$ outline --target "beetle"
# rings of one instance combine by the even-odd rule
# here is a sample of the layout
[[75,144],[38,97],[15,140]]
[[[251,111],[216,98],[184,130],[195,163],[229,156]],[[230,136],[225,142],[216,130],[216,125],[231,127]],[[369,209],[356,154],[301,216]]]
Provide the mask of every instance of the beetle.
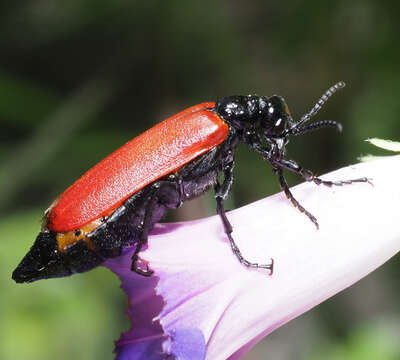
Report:
[[[232,236],[232,227],[226,215],[223,204],[232,189],[235,149],[240,141],[261,155],[272,167],[287,198],[318,227],[317,219],[294,198],[284,177],[283,169],[290,170],[308,181],[328,186],[349,184],[357,182],[368,182],[368,178],[363,178],[341,181],[325,181],[286,157],[286,146],[290,137],[325,127],[335,127],[342,130],[339,122],[328,120],[306,124],[320,109],[330,96],[345,86],[344,82],[339,82],[326,91],[312,109],[297,122],[293,120],[284,99],[277,95],[269,97],[251,95],[226,97],[216,102],[205,102],[191,107],[161,122],[124,145],[92,168],[60,195],[45,212],[40,232],[31,248],[14,271],[12,277],[17,283],[30,282],[46,278],[60,277],[87,271],[103,263],[106,259],[119,256],[124,247],[134,246],[131,270],[149,277],[153,271],[145,264],[141,263],[138,254],[147,241],[149,231],[163,216],[167,209],[176,209],[185,201],[200,195],[214,186],[217,209],[233,252],[241,263],[247,267],[267,269],[272,273],[273,263],[260,264],[251,262],[243,257]],[[221,184],[218,179],[222,173],[224,178]]]

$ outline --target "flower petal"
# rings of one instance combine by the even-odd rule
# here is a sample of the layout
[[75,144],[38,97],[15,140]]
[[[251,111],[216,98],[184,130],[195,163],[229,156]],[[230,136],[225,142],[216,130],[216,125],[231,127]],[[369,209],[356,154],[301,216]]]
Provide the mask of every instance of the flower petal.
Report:
[[400,250],[400,229],[398,220],[400,157],[394,156],[341,169],[322,177],[331,180],[340,180],[364,177],[372,178],[373,186],[367,183],[357,183],[347,186],[330,188],[307,183],[292,188],[293,194],[301,204],[318,218],[320,227],[318,231],[305,215],[300,214],[280,193],[228,213],[228,217],[234,228],[233,235],[244,256],[249,260],[267,264],[273,257],[275,264],[273,276],[269,276],[267,271],[249,269],[240,264],[230,249],[220,219],[216,216],[192,222],[157,225],[149,239],[148,249],[141,253],[141,258],[148,262],[156,274],[151,278],[144,278],[130,272],[130,250],[122,257],[108,261],[106,265],[121,277],[122,286],[129,296],[131,317],[133,328],[122,336],[117,345],[118,359],[164,359],[167,353],[178,359],[238,359],[258,341],[278,327],[354,283],[385,262]]
[[371,143],[371,144],[386,150],[397,152],[400,152],[400,142],[390,140],[386,140],[377,138],[371,138],[366,140],[367,142]]

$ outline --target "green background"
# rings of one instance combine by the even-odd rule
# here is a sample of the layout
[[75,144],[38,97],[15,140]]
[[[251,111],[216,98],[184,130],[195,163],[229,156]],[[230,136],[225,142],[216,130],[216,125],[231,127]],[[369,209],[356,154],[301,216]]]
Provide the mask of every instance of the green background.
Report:
[[[297,119],[314,104],[323,91],[341,79],[349,85],[328,102],[317,118],[341,121],[345,127],[342,135],[329,129],[297,138],[288,145],[289,156],[317,173],[323,173],[357,161],[357,157],[370,152],[382,153],[363,142],[368,137],[400,139],[400,89],[399,4],[394,1],[214,1],[54,0],[8,1],[0,2],[0,302],[0,360],[29,359],[111,359],[114,339],[129,326],[123,311],[126,301],[115,276],[103,268],[68,278],[17,286],[10,278],[11,272],[34,241],[43,211],[70,184],[91,166],[122,144],[163,119],[191,105],[235,94],[281,95],[285,97],[293,115]],[[272,334],[247,355],[246,359],[399,359],[400,309],[399,256],[373,275]],[[236,179],[229,207],[236,207],[278,191],[278,186],[268,164],[263,163],[257,155],[240,146],[237,156]],[[215,206],[209,193],[169,215],[167,220],[190,219],[213,214]],[[300,180],[288,174],[291,185]]]

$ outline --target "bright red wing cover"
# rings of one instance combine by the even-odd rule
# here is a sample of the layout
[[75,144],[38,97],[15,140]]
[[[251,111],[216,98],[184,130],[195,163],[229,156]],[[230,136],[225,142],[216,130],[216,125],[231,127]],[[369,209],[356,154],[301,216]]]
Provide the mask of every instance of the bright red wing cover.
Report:
[[108,214],[119,206],[130,196],[147,185],[164,176],[178,169],[197,157],[223,142],[228,134],[228,126],[222,119],[211,110],[205,109],[215,107],[213,102],[199,104],[187,109],[178,114],[163,121],[132,140],[111,154],[87,172],[64,192],[56,201],[49,215],[48,227],[57,232],[66,232],[80,228],[95,219]]

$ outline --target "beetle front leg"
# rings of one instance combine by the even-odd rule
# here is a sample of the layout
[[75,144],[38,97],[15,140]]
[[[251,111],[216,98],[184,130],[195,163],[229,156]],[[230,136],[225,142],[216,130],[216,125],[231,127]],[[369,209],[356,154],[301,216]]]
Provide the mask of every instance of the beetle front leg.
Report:
[[218,182],[215,186],[215,197],[217,204],[217,212],[221,219],[224,227],[224,231],[228,238],[233,252],[238,259],[240,263],[248,267],[253,268],[261,268],[270,270],[271,275],[273,270],[273,261],[269,264],[263,264],[253,263],[245,259],[237,245],[234,240],[232,236],[232,226],[229,221],[227,217],[223,206],[223,202],[228,196],[232,186],[233,182],[233,162],[224,169],[224,181],[221,186]]
[[319,229],[319,225],[317,219],[300,204],[295,198],[291,192],[289,188],[286,180],[283,174],[283,172],[281,168],[274,168],[275,173],[276,172],[278,176],[281,189],[283,190],[286,196],[291,202],[295,208],[296,208],[301,212],[305,214],[316,227],[318,229]]
[[298,174],[303,177],[306,181],[313,182],[318,185],[322,184],[329,187],[336,186],[340,186],[352,184],[354,183],[365,182],[372,184],[369,178],[365,177],[354,179],[338,181],[329,181],[323,180],[313,174],[311,171],[304,169],[298,164],[295,161],[282,158],[280,159],[275,159],[270,162],[279,167],[283,167],[293,172]]

